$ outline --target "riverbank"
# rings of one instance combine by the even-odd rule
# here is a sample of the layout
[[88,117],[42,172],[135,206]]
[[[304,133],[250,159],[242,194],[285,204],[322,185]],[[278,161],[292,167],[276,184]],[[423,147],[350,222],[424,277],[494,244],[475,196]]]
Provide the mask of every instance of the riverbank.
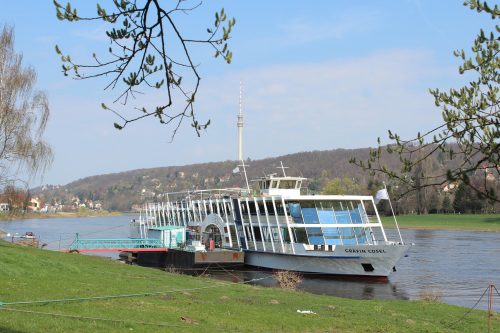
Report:
[[[189,332],[212,331],[263,332],[421,332],[472,332],[483,331],[486,326],[486,312],[473,310],[463,319],[450,326],[467,312],[467,308],[422,301],[385,301],[379,300],[361,301],[269,288],[224,282],[207,278],[199,278],[169,273],[154,269],[125,265],[106,259],[76,254],[69,254],[16,246],[5,242],[0,242],[1,257],[0,262],[0,300],[0,331],[5,332],[121,332],[125,331],[144,332],[161,332],[174,331]],[[96,297],[105,295],[128,295],[128,297],[73,301],[14,305],[9,302],[90,297]],[[496,313],[493,319],[492,332],[500,332],[500,316]],[[309,314],[300,314],[297,310],[314,312]],[[146,297],[147,292],[155,293]]]
[[[500,232],[500,214],[427,214],[425,215],[400,215],[396,217],[400,228],[414,229],[454,230]],[[394,218],[391,216],[389,217],[382,217],[382,221],[385,227],[391,228],[395,226]]]
[[44,213],[40,212],[24,213],[0,213],[0,222],[3,221],[23,220],[30,219],[38,219],[61,218],[69,218],[92,217],[119,216],[123,215],[123,213],[118,212],[98,211],[86,210],[75,212],[64,212]]

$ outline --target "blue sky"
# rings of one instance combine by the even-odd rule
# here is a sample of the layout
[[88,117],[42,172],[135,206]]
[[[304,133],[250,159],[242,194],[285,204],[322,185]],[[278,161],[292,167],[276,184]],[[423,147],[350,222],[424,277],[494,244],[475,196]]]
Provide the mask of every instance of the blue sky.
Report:
[[[468,49],[480,27],[489,30],[493,21],[486,15],[473,12],[462,5],[462,1],[292,1],[207,1],[194,13],[179,18],[179,25],[186,34],[200,36],[212,24],[214,11],[224,7],[229,16],[234,16],[237,22],[230,45],[233,52],[233,63],[228,65],[213,57],[209,48],[193,50],[202,74],[202,83],[196,107],[201,120],[211,119],[212,124],[199,139],[186,121],[174,141],[170,142],[171,129],[159,125],[152,119],[132,124],[122,131],[113,129],[116,117],[100,108],[101,101],[109,103],[118,92],[104,92],[105,80],[76,81],[62,76],[60,60],[54,51],[56,43],[74,59],[90,60],[92,53],[105,53],[108,45],[104,37],[105,25],[100,22],[82,22],[70,24],[56,19],[52,1],[3,1],[0,24],[14,25],[16,38],[15,49],[24,55],[25,64],[31,64],[38,72],[38,87],[48,94],[51,106],[51,116],[45,137],[55,151],[55,161],[43,178],[32,181],[32,187],[41,183],[62,184],[87,176],[145,168],[237,159],[236,115],[238,111],[239,80],[243,80],[244,118],[244,156],[256,159],[303,151],[375,146],[377,137],[386,138],[388,129],[393,129],[406,138],[439,124],[441,111],[435,107],[429,88],[445,89],[459,86],[466,80],[457,73],[459,63],[452,53],[456,49]],[[95,1],[71,1],[81,14],[95,12]],[[162,102],[163,96],[147,95],[149,103]],[[101,0],[103,5],[111,0]]]

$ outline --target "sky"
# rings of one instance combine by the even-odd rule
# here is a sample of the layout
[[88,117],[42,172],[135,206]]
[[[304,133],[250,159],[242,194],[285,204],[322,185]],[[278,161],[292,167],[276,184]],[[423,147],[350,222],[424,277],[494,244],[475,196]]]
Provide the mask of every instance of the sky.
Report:
[[[243,86],[244,137],[244,158],[258,159],[304,151],[370,147],[376,146],[378,137],[387,144],[387,130],[392,130],[407,138],[440,124],[441,110],[435,106],[429,88],[447,89],[463,85],[467,78],[458,74],[459,60],[452,55],[455,49],[469,50],[479,29],[490,30],[494,23],[488,16],[474,12],[462,5],[463,0],[349,1],[229,1],[209,0],[191,13],[177,16],[179,27],[186,36],[206,36],[206,28],[213,24],[215,11],[224,8],[228,16],[237,18],[229,45],[234,54],[231,65],[213,57],[213,51],[207,47],[194,47],[192,53],[202,78],[195,109],[201,121],[210,119],[211,125],[198,137],[187,121],[171,141],[172,128],[160,125],[154,118],[129,124],[123,131],[116,130],[112,124],[120,119],[100,107],[102,102],[119,109],[113,102],[120,91],[104,91],[107,79],[77,80],[62,76],[60,58],[54,50],[56,44],[74,59],[89,64],[93,54],[106,54],[109,45],[104,32],[110,27],[101,21],[68,23],[57,20],[53,1],[2,1],[0,26],[6,24],[15,27],[15,50],[23,54],[24,64],[33,66],[38,74],[37,89],[45,91],[49,98],[52,113],[44,137],[54,150],[54,162],[41,178],[32,179],[30,185],[63,184],[89,176],[145,168],[193,164],[237,159],[237,115],[239,107],[239,81]],[[95,15],[95,1],[70,1],[80,15]],[[141,100],[152,105],[164,102],[166,95],[145,92]],[[111,0],[100,0],[101,5],[111,4]]]

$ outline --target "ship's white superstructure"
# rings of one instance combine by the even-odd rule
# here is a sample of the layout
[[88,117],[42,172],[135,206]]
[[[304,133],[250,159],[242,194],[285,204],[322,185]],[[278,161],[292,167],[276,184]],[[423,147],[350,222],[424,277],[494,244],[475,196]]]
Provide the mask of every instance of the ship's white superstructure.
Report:
[[269,175],[257,180],[257,195],[243,195],[235,189],[177,193],[167,195],[168,200],[163,203],[148,204],[145,208],[145,217],[133,225],[135,236],[144,235],[150,226],[178,225],[187,227],[202,235],[202,243],[214,242],[216,247],[224,248],[241,249],[245,251],[245,264],[273,269],[280,269],[314,273],[342,275],[379,276],[386,277],[392,272],[396,263],[405,253],[409,246],[398,240],[388,239],[372,196],[348,195],[300,195],[300,187],[305,178],[297,177]]

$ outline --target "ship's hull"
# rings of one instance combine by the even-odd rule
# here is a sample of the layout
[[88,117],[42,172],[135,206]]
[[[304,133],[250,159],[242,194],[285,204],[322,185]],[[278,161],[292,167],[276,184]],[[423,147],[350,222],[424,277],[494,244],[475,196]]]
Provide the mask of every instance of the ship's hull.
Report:
[[287,254],[249,250],[245,251],[245,264],[253,266],[271,269],[296,271],[306,273],[311,273],[332,275],[357,276],[385,277],[389,276],[398,261],[405,253],[408,249],[409,245],[390,244],[392,245],[370,245],[348,246],[336,246],[335,251],[330,252],[320,251],[307,251],[308,253]]

